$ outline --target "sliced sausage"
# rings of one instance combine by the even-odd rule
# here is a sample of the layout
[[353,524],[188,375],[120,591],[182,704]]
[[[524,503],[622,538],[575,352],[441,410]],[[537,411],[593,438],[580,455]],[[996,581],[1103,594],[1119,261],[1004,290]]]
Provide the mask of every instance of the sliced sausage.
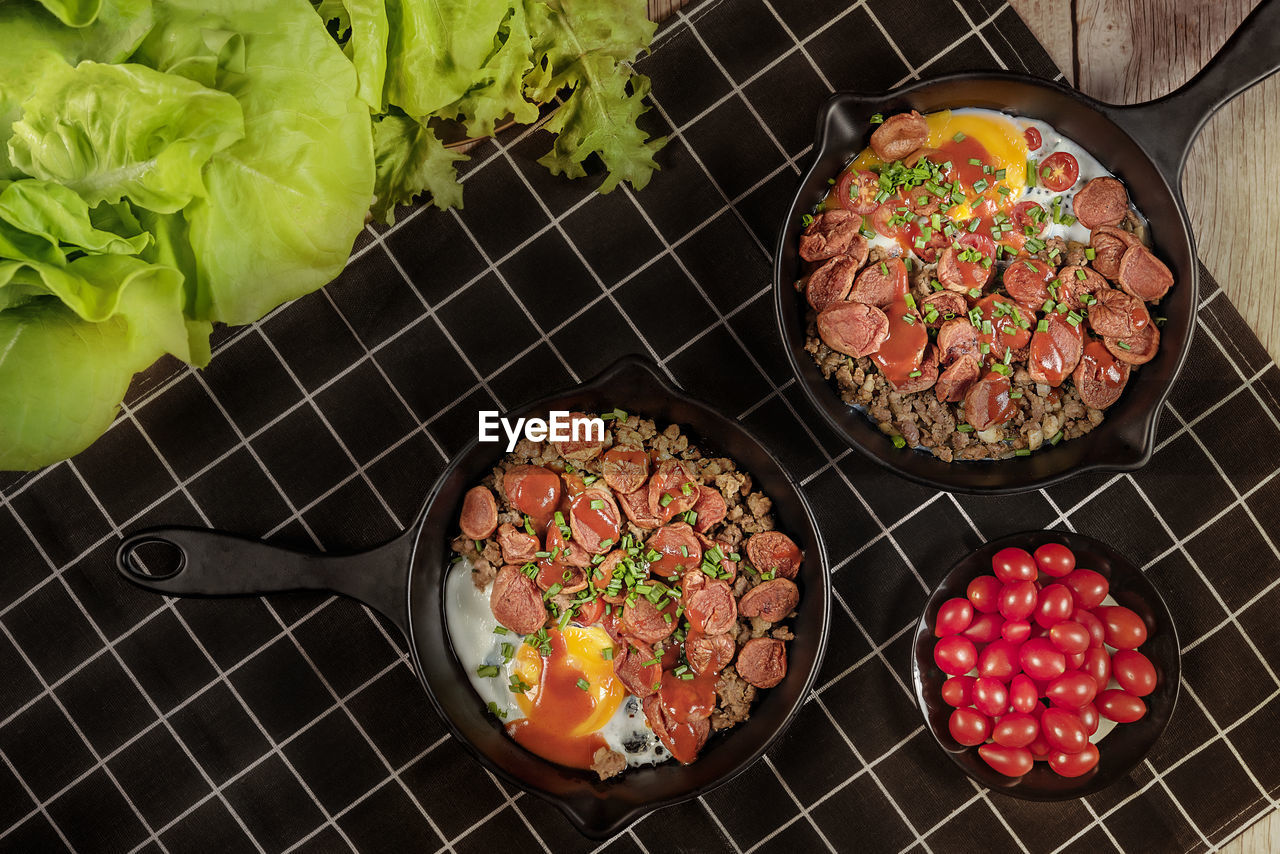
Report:
[[957,403],[963,400],[966,392],[981,377],[981,365],[975,355],[965,354],[954,360],[939,376],[934,388],[937,399],[941,402]]
[[988,284],[994,271],[994,266],[983,267],[980,262],[962,260],[960,253],[974,251],[970,248],[948,245],[938,257],[936,276],[940,284],[949,290],[959,293],[966,293],[974,287],[983,288]]
[[692,528],[688,524],[680,523],[665,526],[656,531],[645,543],[647,554],[657,552],[661,556],[649,562],[649,572],[669,578],[697,568],[702,561],[702,544]]
[[1173,274],[1164,263],[1144,246],[1131,246],[1124,254],[1120,262],[1117,279],[1118,283],[1123,290],[1133,296],[1148,302],[1160,300],[1174,284]]
[[928,147],[924,147],[917,150],[903,159],[904,164],[909,167],[913,167],[922,160],[927,158],[936,165],[940,165],[949,159],[945,152],[935,148]]
[[649,491],[646,485],[633,492],[617,495],[618,502],[630,522],[640,528],[650,530],[659,527],[663,521],[661,517],[650,512],[648,500]]
[[820,311],[830,305],[840,302],[847,298],[853,285],[855,273],[858,267],[858,260],[843,254],[826,262],[811,273],[805,286],[806,299],[815,310]]
[[573,498],[570,503],[569,516],[573,540],[587,552],[593,554],[603,554],[619,542],[621,514],[611,491],[605,488],[594,486],[586,489]]
[[1074,214],[1083,226],[1092,230],[1102,226],[1116,226],[1121,222],[1128,211],[1129,199],[1125,186],[1116,177],[1102,176],[1091,180],[1075,194],[1072,200]]
[[867,240],[860,234],[862,217],[858,214],[843,208],[837,208],[817,215],[801,236],[799,244],[799,254],[803,260],[811,262],[825,260],[841,255],[861,256],[864,261],[868,248]]
[[469,539],[478,540],[486,539],[494,533],[498,524],[498,511],[496,499],[491,491],[483,486],[475,486],[465,494],[459,522],[462,533]]
[[937,349],[932,345],[928,345],[923,353],[919,367],[910,373],[918,373],[917,377],[908,375],[905,379],[899,381],[886,377],[894,390],[901,394],[908,394],[923,391],[933,387],[938,378],[939,371]]
[[1090,267],[1071,265],[1062,268],[1058,275],[1059,283],[1056,290],[1056,300],[1077,311],[1085,309],[1092,300],[1085,301],[1086,295],[1096,297],[1097,292],[1109,286],[1106,280]]
[[636,595],[628,600],[624,606],[621,626],[623,632],[647,643],[656,643],[670,636],[676,629],[678,624],[674,615],[676,608],[675,599],[668,599],[665,606],[660,609],[644,595]]
[[889,117],[871,134],[870,145],[876,155],[886,162],[892,162],[906,158],[925,145],[929,136],[929,127],[925,118],[918,112],[913,110],[909,113],[900,113]]
[[710,673],[718,673],[731,663],[736,653],[736,645],[731,634],[707,635],[697,632],[690,632],[684,643],[685,658],[692,670],[697,674]]
[[1095,254],[1092,265],[1098,273],[1113,281],[1117,278],[1122,257],[1131,246],[1141,246],[1141,241],[1133,234],[1120,228],[1112,226],[1103,226],[1092,231],[1089,243]]
[[1114,358],[1101,341],[1094,340],[1086,344],[1081,360],[1073,375],[1073,380],[1083,403],[1090,408],[1101,410],[1111,406],[1120,396],[1128,379],[1130,366]]
[[739,614],[749,617],[759,617],[770,622],[778,622],[786,617],[799,603],[799,592],[797,586],[791,580],[784,578],[778,578],[763,582],[745,593],[740,599],[738,605]]
[[704,485],[699,485],[699,499],[692,509],[696,515],[693,527],[696,532],[704,533],[725,518],[727,511],[727,504],[718,489]]
[[1104,344],[1109,352],[1119,361],[1135,366],[1145,364],[1155,356],[1159,346],[1160,333],[1155,323],[1150,323],[1136,335],[1121,339],[1113,338],[1104,338]]
[[965,355],[977,359],[979,355],[979,344],[978,331],[966,317],[958,317],[944,323],[939,330],[936,343],[942,364],[950,364]]
[[626,590],[620,578],[618,583],[614,584],[614,577],[619,565],[625,557],[625,552],[620,549],[616,549],[606,555],[603,561],[593,568],[590,575],[590,585],[600,598],[611,604],[618,604],[623,602],[626,597]]
[[[966,300],[961,294],[951,291],[941,291],[930,295],[921,302],[920,310],[927,325],[931,328],[939,329],[947,322],[960,317],[966,313],[968,306]],[[929,319],[932,312],[933,320]]]
[[623,637],[614,651],[614,671],[630,694],[643,699],[656,694],[661,684],[662,672],[660,658],[649,644],[634,638]]
[[906,294],[909,286],[906,268],[900,257],[894,256],[867,266],[859,272],[848,294],[848,300],[883,308]]
[[1016,413],[1017,409],[1010,398],[1011,386],[1009,378],[996,372],[990,372],[976,382],[969,388],[964,397],[965,421],[977,431],[983,431],[1006,422]]
[[554,521],[547,526],[544,539],[546,551],[556,556],[550,560],[573,566],[585,567],[590,565],[591,556],[582,545],[571,539],[566,539],[559,526]]
[[542,600],[541,592],[533,580],[524,574],[515,566],[507,565],[502,568],[495,577],[490,595],[490,610],[499,624],[521,635],[526,635],[537,631],[546,621],[547,613]]
[[678,722],[671,718],[657,696],[649,696],[643,702],[643,708],[650,726],[675,759],[684,764],[692,763],[708,737],[710,730],[710,720],[706,718],[685,722]]
[[504,563],[519,565],[535,560],[537,551],[541,548],[540,543],[537,537],[517,528],[510,523],[504,523],[497,529],[497,537]]
[[711,579],[707,574],[699,569],[699,571],[684,573],[679,580],[678,585],[680,589],[682,603],[686,609],[693,596],[704,588]]
[[553,560],[545,558],[538,561],[538,571],[534,581],[542,591],[550,591],[558,585],[557,594],[574,594],[583,590],[588,586],[587,567],[566,563],[561,560]]
[[1005,290],[1012,299],[1021,305],[1038,309],[1050,296],[1048,284],[1055,276],[1054,268],[1043,260],[1020,254],[1012,260],[1002,276]]
[[817,328],[820,338],[833,350],[856,358],[876,352],[889,334],[889,320],[882,310],[873,306],[856,302],[842,302],[828,307],[817,315]]
[[[569,440],[561,442],[551,442],[557,452],[566,459],[575,462],[584,462],[597,458],[603,449],[603,436],[598,440],[593,439],[592,420],[589,415],[579,412],[571,412],[569,416]],[[578,438],[574,440],[575,430]]]
[[728,583],[719,579],[709,579],[703,587],[691,597],[685,610],[685,616],[694,630],[711,635],[721,634],[731,630],[737,618],[737,606],[731,589]]
[[776,576],[791,579],[796,578],[803,560],[803,554],[798,545],[785,534],[777,531],[767,531],[754,534],[747,540],[745,547],[747,559],[760,572],[776,571]]
[[634,492],[643,486],[649,475],[649,455],[641,448],[629,445],[616,445],[604,453],[601,471],[606,484],[618,494]]
[[544,467],[525,464],[511,467],[503,474],[503,491],[509,503],[519,512],[530,517],[536,529],[541,529],[551,520],[560,500],[561,492],[561,480],[557,473]]
[[696,504],[699,498],[698,481],[680,460],[668,459],[660,462],[648,485],[648,505],[650,514],[665,522],[690,509]]
[[1144,302],[1140,299],[1115,289],[1107,288],[1098,291],[1093,295],[1096,301],[1089,306],[1088,317],[1090,327],[1097,334],[1104,337],[1127,338],[1137,334],[1150,323],[1150,316]]
[[786,675],[787,661],[785,644],[780,640],[767,637],[759,637],[747,641],[738,653],[736,668],[739,674],[744,680],[758,688],[767,689],[778,685]]
[[1072,324],[1066,315],[1050,312],[1045,319],[1046,329],[1042,331],[1037,330],[1031,341],[1028,359],[1028,373],[1035,382],[1057,387],[1069,376],[1079,362],[1084,347],[1084,331],[1081,323]]
[[924,185],[910,187],[904,187],[899,190],[899,195],[910,210],[912,215],[928,217],[939,211],[942,204],[940,197],[927,190]]

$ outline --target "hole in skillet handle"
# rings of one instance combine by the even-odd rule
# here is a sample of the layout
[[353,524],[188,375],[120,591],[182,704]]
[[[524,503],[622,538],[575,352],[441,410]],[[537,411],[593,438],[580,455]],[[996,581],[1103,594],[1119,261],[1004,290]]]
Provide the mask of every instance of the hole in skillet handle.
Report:
[[154,534],[142,534],[123,542],[117,552],[117,564],[120,571],[142,583],[171,580],[185,570],[188,564],[186,550],[177,543]]

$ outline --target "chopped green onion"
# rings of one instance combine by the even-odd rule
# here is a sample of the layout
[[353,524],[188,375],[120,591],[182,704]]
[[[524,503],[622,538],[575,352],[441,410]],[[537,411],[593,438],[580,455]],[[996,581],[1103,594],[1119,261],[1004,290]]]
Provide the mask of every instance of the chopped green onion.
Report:
[[889,273],[887,263],[881,260],[879,267],[881,274],[887,276]]
[[1019,399],[1023,397],[1023,392],[1019,390],[1011,391],[1009,397],[1012,399]]
[[1020,456],[1028,456],[1032,453],[1029,449],[1024,448],[1015,450],[1015,455]]
[[992,366],[992,370],[1005,376],[1009,376],[1012,372],[1012,369],[1007,365],[1000,363],[998,363]]
[[506,718],[507,714],[498,707],[494,701],[490,701],[488,704],[489,711],[497,717],[504,719]]
[[1096,251],[1091,247],[1085,249],[1085,255],[1088,260],[1096,260]]
[[978,158],[968,158],[968,164],[976,166],[983,166],[982,161]]
[[995,176],[997,180],[1004,180],[1007,174],[1005,169],[1001,168],[995,172]]
[[970,297],[976,299],[981,296],[981,289],[974,287],[967,292]]
[[908,307],[914,310],[917,306],[914,297],[912,294],[909,293],[905,295],[904,300]]
[[590,503],[590,509],[595,510],[601,510],[605,508],[605,501],[598,499],[593,499]]
[[575,683],[578,688],[585,692],[590,689],[590,683],[584,678],[579,678]]
[[974,428],[970,425],[966,423],[967,424],[961,424],[957,426],[957,431],[965,433],[973,432]]
[[966,138],[964,133],[958,132],[953,136],[953,140],[958,143],[963,141]]
[[1131,346],[1123,340],[1119,340],[1117,343],[1119,347],[1127,351],[1131,350]]
[[614,650],[613,646],[609,646],[605,647],[601,650],[602,657],[606,660],[613,660]]
[[1080,268],[1075,271],[1076,278],[1080,280],[1087,280],[1087,274],[1083,268]]
[[906,440],[900,435],[895,435],[890,438],[894,446],[899,449],[906,447]]
[[500,668],[496,665],[480,665],[476,671],[477,675],[481,677],[495,677],[499,674]]
[[504,636],[510,634],[510,630],[503,626],[499,625],[493,629],[493,634],[504,635]]
[[1031,159],[1026,162],[1026,180],[1028,189],[1036,187],[1036,178],[1038,165],[1036,160]]
[[977,193],[982,193],[989,187],[989,183],[985,179],[981,179],[973,184],[973,190]]
[[1047,319],[1041,319],[1037,325],[1037,332],[1048,332],[1048,323]]
[[808,214],[804,214],[801,219],[802,225],[807,228],[812,225],[815,219],[812,215]]
[[918,369],[909,373],[909,377],[913,378],[918,377],[922,375],[922,371]]
[[876,113],[871,116],[869,120],[869,124],[879,124],[883,122],[885,117],[880,113]]
[[1063,431],[1059,430],[1050,440],[1051,445],[1056,445],[1060,442],[1063,437]]
[[914,325],[915,319],[912,315],[908,314],[903,314],[902,319],[909,325]]
[[672,495],[668,494],[663,494],[659,502],[662,507],[667,507],[674,500]]

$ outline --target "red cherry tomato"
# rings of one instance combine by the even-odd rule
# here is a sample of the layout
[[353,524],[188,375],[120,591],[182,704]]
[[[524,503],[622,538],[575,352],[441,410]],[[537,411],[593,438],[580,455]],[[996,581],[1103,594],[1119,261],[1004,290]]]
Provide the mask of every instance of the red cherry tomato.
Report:
[[866,170],[856,172],[848,170],[841,175],[836,188],[836,195],[841,206],[856,213],[863,215],[874,212],[879,205],[876,198],[879,192],[878,176],[874,173]]
[[1064,577],[1073,571],[1075,567],[1075,557],[1071,550],[1064,545],[1056,543],[1045,543],[1036,549],[1033,556],[1040,571],[1052,577]]
[[1021,669],[1019,661],[1019,650],[1017,645],[1002,639],[988,644],[983,650],[978,659],[978,670],[980,675],[990,677],[1003,682],[1009,682]]
[[1068,670],[1079,670],[1085,661],[1085,653],[1077,653],[1075,654],[1067,654],[1066,657],[1067,666]]
[[966,675],[949,677],[941,686],[941,695],[944,702],[953,707],[960,708],[970,705],[972,701],[972,688],[975,681],[974,677]]
[[1039,592],[1034,618],[1036,623],[1042,627],[1051,629],[1057,623],[1069,619],[1074,609],[1073,593],[1065,585],[1055,583],[1045,587]]
[[1000,592],[1003,586],[1001,582],[992,575],[982,575],[972,580],[967,587],[966,594],[976,611],[983,613],[995,613],[998,609]]
[[1079,164],[1074,156],[1065,152],[1056,152],[1043,160],[1039,166],[1038,173],[1039,183],[1054,192],[1063,192],[1074,186],[1079,176]]
[[1005,683],[995,678],[983,676],[978,678],[974,683],[972,691],[972,704],[976,710],[992,718],[1006,714],[1009,708],[1009,693]]
[[[1047,216],[1043,216],[1043,209],[1037,202],[1027,200],[1015,204],[1010,214],[1010,219],[1014,228],[1014,233],[1025,238],[1037,236],[1043,232],[1047,223]],[[1033,213],[1037,210],[1041,213]],[[1030,227],[1030,233],[1026,230]]]
[[984,744],[979,749],[979,754],[984,761],[997,772],[1008,777],[1020,777],[1029,772],[1034,764],[1034,759],[1030,751],[1024,748],[1013,748],[992,744]]
[[1097,684],[1090,675],[1079,671],[1068,671],[1049,683],[1045,695],[1054,705],[1071,710],[1077,710],[1090,703],[1097,693]]
[[965,746],[973,746],[981,744],[986,741],[990,734],[992,725],[990,719],[975,710],[968,708],[959,708],[953,711],[949,719],[948,727],[952,736],[956,741]]
[[1088,743],[1088,736],[1084,726],[1078,716],[1067,710],[1051,706],[1041,715],[1040,724],[1041,732],[1050,746],[1055,750],[1067,753],[1079,753]]
[[1125,691],[1137,697],[1145,697],[1154,691],[1158,679],[1154,666],[1148,658],[1140,652],[1130,649],[1120,649],[1112,657],[1112,672],[1116,680]]
[[1024,135],[1026,142],[1029,151],[1036,151],[1042,146],[1042,138],[1038,129],[1034,127],[1027,127],[1024,131]]
[[1105,689],[1110,680],[1111,672],[1111,656],[1103,647],[1093,647],[1085,652],[1085,660],[1079,669],[1093,678],[1100,693]]
[[605,603],[603,599],[597,598],[591,600],[580,606],[574,619],[581,625],[590,626],[598,622],[604,614]]
[[1105,606],[1094,609],[1095,613],[1103,623],[1105,630],[1105,643],[1119,650],[1130,650],[1138,647],[1147,640],[1147,628],[1141,617],[1129,608],[1121,606]]
[[1001,636],[1005,639],[1013,643],[1020,643],[1026,640],[1030,636],[1031,630],[1031,625],[1025,620],[1008,620],[1001,627]]
[[1084,626],[1090,635],[1090,647],[1102,647],[1105,640],[1105,628],[1099,618],[1090,611],[1078,607],[1073,615],[1072,620]]
[[940,637],[957,634],[968,628],[974,616],[974,608],[967,598],[953,598],[943,603],[939,610],[935,624],[934,635]]
[[1001,635],[1004,618],[997,613],[978,613],[969,627],[960,634],[977,644],[986,644],[998,639]]
[[1009,686],[1010,705],[1017,712],[1026,714],[1031,713],[1033,708],[1040,705],[1038,701],[1039,693],[1033,681],[1024,674],[1019,674],[1012,677]]
[[1079,717],[1087,732],[1091,736],[1097,732],[1100,724],[1100,715],[1096,706],[1092,703],[1088,703],[1076,711],[1077,716]]
[[1045,638],[1034,638],[1025,642],[1018,651],[1018,658],[1022,671],[1035,680],[1044,681],[1052,680],[1063,674],[1067,668],[1064,654]]
[[1109,590],[1109,583],[1105,576],[1092,570],[1086,569],[1076,569],[1063,578],[1062,583],[1072,590],[1078,608],[1091,609],[1100,605],[1107,595]]
[[1089,648],[1091,637],[1088,629],[1078,622],[1068,619],[1054,624],[1049,630],[1049,639],[1056,647],[1068,655],[1082,654]]
[[963,675],[972,669],[976,663],[977,653],[973,642],[963,637],[953,635],[939,639],[934,649],[934,659],[939,668],[951,675]]
[[1035,740],[1039,733],[1039,721],[1030,714],[1015,712],[1004,715],[995,725],[992,731],[992,738],[998,744],[1005,747],[1018,748],[1025,748]]
[[1045,761],[1053,750],[1045,738],[1042,730],[1037,733],[1036,737],[1027,747],[1036,761]]
[[996,578],[1007,585],[1021,581],[1035,581],[1038,571],[1034,560],[1030,554],[1023,549],[1010,547],[999,550],[992,558],[992,565]]
[[1001,593],[1000,600],[1000,613],[1007,620],[1024,620],[1034,612],[1037,602],[1037,591],[1033,582],[1024,580],[1006,584]]
[[[909,213],[902,212],[898,209],[906,207],[906,203],[898,196],[893,196],[876,208],[871,218],[871,225],[878,234],[894,240],[906,239],[910,237],[911,226],[913,221]],[[908,217],[904,221],[901,217]]]
[[1142,699],[1119,689],[1108,689],[1099,694],[1096,705],[1101,715],[1119,723],[1130,723],[1140,719],[1147,713],[1147,706]]
[[1049,754],[1048,761],[1051,769],[1061,776],[1071,778],[1082,776],[1094,768],[1098,763],[1100,756],[1098,748],[1092,744],[1087,744],[1082,750],[1076,753],[1056,752]]

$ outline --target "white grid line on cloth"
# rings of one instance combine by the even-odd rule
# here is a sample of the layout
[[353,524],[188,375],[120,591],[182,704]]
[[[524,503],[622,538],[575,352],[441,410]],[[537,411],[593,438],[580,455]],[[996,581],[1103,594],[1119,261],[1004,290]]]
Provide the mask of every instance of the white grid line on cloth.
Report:
[[1217,735],[1222,739],[1228,750],[1239,763],[1243,769],[1246,775],[1258,790],[1261,796],[1269,800],[1273,806],[1280,807],[1280,800],[1270,794],[1257,778],[1248,764],[1241,755],[1234,744],[1226,736],[1220,724],[1192,686],[1184,681],[1182,686],[1192,698],[1213,727]]
[[60,827],[55,823],[45,807],[11,761],[4,752],[0,749],[0,760],[13,776],[25,793],[38,807],[15,822],[0,835],[0,840],[17,829],[23,826],[35,816],[40,815],[45,819],[68,850],[73,850],[71,844]]
[[832,854],[837,854],[837,850],[831,843],[826,834],[810,814],[810,809],[795,794],[791,787],[767,754],[760,758],[771,771],[779,782],[785,792],[799,810],[799,816],[808,822],[823,843]]

